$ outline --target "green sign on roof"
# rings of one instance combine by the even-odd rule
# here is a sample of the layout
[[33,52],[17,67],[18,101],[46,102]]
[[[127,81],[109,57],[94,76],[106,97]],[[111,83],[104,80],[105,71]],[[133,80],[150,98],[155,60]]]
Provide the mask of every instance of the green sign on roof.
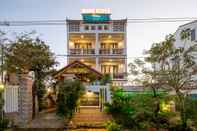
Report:
[[83,20],[88,23],[103,22],[111,21],[110,20],[110,14],[82,14]]

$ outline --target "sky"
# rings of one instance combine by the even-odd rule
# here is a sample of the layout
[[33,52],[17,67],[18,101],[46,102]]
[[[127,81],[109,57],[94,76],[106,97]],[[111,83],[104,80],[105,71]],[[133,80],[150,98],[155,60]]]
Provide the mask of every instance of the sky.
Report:
[[[81,8],[110,8],[112,13],[112,19],[122,19],[127,18],[131,19],[140,18],[172,17],[196,17],[197,7],[196,9],[197,0],[0,0],[0,21],[10,21],[14,20],[18,21],[25,20],[53,20],[55,19],[62,20],[67,18],[72,19],[81,19]],[[178,22],[176,23],[128,23],[127,32],[127,52],[128,57],[134,57],[138,57],[142,56],[143,50],[150,48],[152,43],[157,42],[164,40],[165,36],[170,33],[174,33],[179,26],[187,22]],[[66,43],[67,39],[66,34],[66,25],[59,26],[36,26],[4,27],[0,26],[0,30],[2,30],[10,34],[13,32],[29,32],[35,30],[42,39],[45,40],[55,54],[66,54]],[[59,67],[66,66],[66,57],[57,57],[57,59],[60,63]],[[129,58],[128,61],[133,59]]]

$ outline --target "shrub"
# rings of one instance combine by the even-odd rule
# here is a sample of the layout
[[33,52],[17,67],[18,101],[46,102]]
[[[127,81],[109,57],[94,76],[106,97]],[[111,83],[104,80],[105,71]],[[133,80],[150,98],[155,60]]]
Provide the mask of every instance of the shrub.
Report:
[[113,121],[109,121],[108,123],[107,121],[106,127],[107,131],[123,131],[122,126]]
[[8,128],[9,122],[9,120],[7,119],[2,119],[4,120],[0,120],[0,129],[4,129]]
[[70,119],[72,117],[73,113],[77,106],[79,98],[81,97],[85,90],[85,88],[81,82],[77,80],[64,80],[66,81],[61,81],[57,84],[58,88],[57,104],[57,113],[58,115],[66,117],[68,119]]

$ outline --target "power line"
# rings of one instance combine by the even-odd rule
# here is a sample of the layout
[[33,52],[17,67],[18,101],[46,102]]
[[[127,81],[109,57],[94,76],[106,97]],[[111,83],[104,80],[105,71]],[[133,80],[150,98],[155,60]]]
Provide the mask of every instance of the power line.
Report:
[[[67,21],[68,20],[36,20],[32,21],[0,21],[0,26],[42,26],[47,25],[45,26],[49,25],[47,26],[56,25],[66,25]],[[127,23],[152,23],[169,22],[185,22],[197,20],[197,17],[177,17],[175,18],[147,18],[133,19],[131,18],[127,19]]]
[[[126,56],[128,57],[119,58],[119,56],[117,59],[131,59],[142,58],[146,58],[143,56],[136,57]],[[54,56],[59,57],[68,57],[72,55],[61,54],[57,54]],[[94,57],[98,56],[102,57],[102,56],[98,55],[87,55],[87,57],[92,56],[96,56]],[[104,55],[103,58],[105,58],[105,57]],[[116,59],[115,57],[113,58]],[[82,56],[84,56],[83,54]],[[80,58],[80,55],[79,56]],[[106,59],[107,59],[108,58],[106,58]]]

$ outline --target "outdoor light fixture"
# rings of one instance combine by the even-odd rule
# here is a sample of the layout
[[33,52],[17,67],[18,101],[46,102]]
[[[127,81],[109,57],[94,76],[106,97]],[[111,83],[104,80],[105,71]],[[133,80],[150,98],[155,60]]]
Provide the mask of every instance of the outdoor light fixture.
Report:
[[109,34],[108,39],[111,39],[113,37],[110,35]]
[[48,94],[49,93],[53,92],[52,91],[50,87],[47,89]]
[[79,36],[81,37],[82,40],[84,37],[84,35]]
[[87,98],[88,97],[91,97],[93,94],[94,93],[90,90],[89,89],[86,93]]
[[74,46],[74,43],[72,42],[70,42],[70,46]]
[[166,112],[170,112],[170,104],[163,102],[162,101],[161,106],[162,111]]
[[82,62],[84,62],[84,59],[79,60]]
[[1,82],[0,84],[0,91],[4,90],[4,86],[5,87]]

